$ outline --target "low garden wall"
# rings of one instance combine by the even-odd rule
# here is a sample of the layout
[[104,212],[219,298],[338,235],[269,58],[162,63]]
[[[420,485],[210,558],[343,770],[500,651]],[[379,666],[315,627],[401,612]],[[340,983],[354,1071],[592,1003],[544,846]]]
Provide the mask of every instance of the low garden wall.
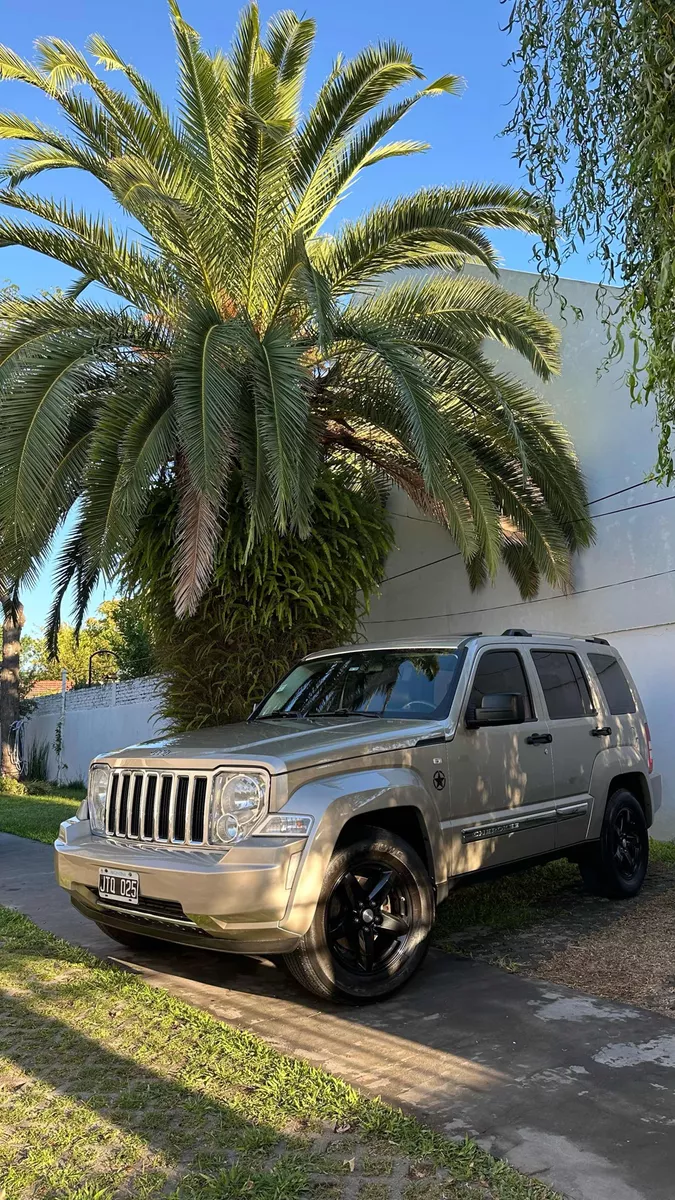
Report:
[[147,677],[129,681],[95,686],[66,692],[65,701],[60,693],[40,698],[25,725],[25,752],[27,757],[32,746],[46,743],[49,747],[49,779],[55,779],[59,770],[58,751],[59,739],[61,744],[60,782],[86,780],[89,764],[92,758],[116,748],[149,739],[162,730],[162,720],[158,712],[161,694],[161,679]]

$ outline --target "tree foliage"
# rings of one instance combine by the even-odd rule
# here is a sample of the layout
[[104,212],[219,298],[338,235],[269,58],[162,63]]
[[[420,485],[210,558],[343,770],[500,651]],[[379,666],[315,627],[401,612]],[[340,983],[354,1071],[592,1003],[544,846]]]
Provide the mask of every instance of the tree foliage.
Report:
[[654,402],[661,430],[657,474],[669,483],[674,476],[672,430],[675,413],[675,10],[671,0],[507,0],[512,5],[508,27],[519,39],[511,61],[519,72],[516,107],[507,131],[517,136],[517,157],[551,212],[562,197],[557,224],[550,223],[542,244],[540,262],[544,274],[550,277],[581,244],[589,243],[603,270],[604,282],[623,286],[619,305],[602,291],[603,310],[611,336],[610,358],[623,356],[627,341],[632,343],[627,376],[633,399]]
[[165,681],[163,712],[178,730],[245,719],[254,705],[300,657],[312,650],[354,641],[371,596],[382,578],[386,557],[392,545],[392,532],[384,507],[373,494],[355,492],[324,470],[318,481],[312,533],[305,539],[295,532],[282,537],[272,527],[249,548],[245,490],[237,476],[230,483],[227,519],[221,522],[211,582],[194,615],[177,619],[171,598],[171,549],[180,512],[175,491],[167,486],[156,489],[124,568],[125,585],[137,594],[144,620],[152,634],[159,667]]
[[109,680],[125,680],[155,673],[156,665],[150,634],[143,619],[140,602],[135,597],[105,601],[99,606],[96,615],[87,619],[78,635],[72,626],[65,623],[59,629],[56,659],[51,658],[46,636],[24,635],[21,645],[21,667],[22,689],[24,694],[35,682],[59,679],[61,670],[65,670],[69,683],[81,686],[88,682],[90,656],[99,651],[106,651],[92,660],[92,682],[99,683]]
[[[35,62],[0,47],[0,77],[25,83],[57,102],[64,122],[56,129],[11,111],[0,114],[0,136],[21,144],[4,160],[0,246],[27,246],[74,269],[74,283],[65,295],[10,299],[0,307],[0,523],[12,548],[12,575],[18,581],[39,567],[64,516],[79,502],[78,522],[58,564],[51,628],[55,637],[62,597],[74,578],[81,615],[100,572],[113,577],[141,528],[158,480],[170,480],[180,497],[168,570],[178,615],[195,614],[213,575],[233,471],[242,480],[248,554],[274,530],[281,537],[307,537],[317,516],[314,488],[325,467],[399,486],[452,532],[476,584],[493,575],[503,557],[526,596],[536,591],[540,577],[559,585],[569,580],[570,552],[592,537],[584,486],[570,440],[534,392],[492,365],[483,347],[486,340],[513,347],[543,380],[559,368],[558,333],[530,303],[498,286],[496,255],[485,230],[509,228],[535,233],[541,229],[542,205],[527,192],[494,184],[438,185],[378,205],[358,220],[336,224],[336,209],[362,172],[389,158],[420,153],[427,145],[391,135],[412,105],[457,93],[461,81],[451,74],[427,83],[406,48],[387,40],[336,63],[307,111],[302,108],[303,81],[315,33],[314,22],[282,10],[262,29],[255,3],[243,9],[229,52],[210,54],[170,0],[178,64],[177,109],[171,112],[146,80],[98,34],[89,40],[87,56],[59,38],[38,39]],[[107,221],[30,189],[42,173],[68,167],[86,171],[108,190],[125,225],[143,229],[139,238]],[[85,289],[102,284],[115,298],[103,304]],[[467,264],[483,265],[487,279],[457,273]]]

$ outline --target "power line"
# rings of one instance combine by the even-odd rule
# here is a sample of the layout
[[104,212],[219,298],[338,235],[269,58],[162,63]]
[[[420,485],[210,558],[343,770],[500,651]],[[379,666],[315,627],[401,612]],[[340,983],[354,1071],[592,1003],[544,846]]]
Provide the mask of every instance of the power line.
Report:
[[596,520],[606,516],[613,515],[646,507],[662,503],[675,499],[675,494],[670,496],[662,497],[635,505],[628,506],[615,510],[594,514],[593,519]]
[[402,519],[412,520],[421,523],[428,523],[434,525],[439,525],[439,522],[432,518],[428,518],[420,517],[405,513],[402,513],[395,510],[388,510],[389,515]]
[[[675,494],[634,505],[595,514],[592,519],[596,520],[611,515],[615,515],[663,503],[670,500],[675,500]],[[422,564],[385,578],[380,582],[383,584],[460,556],[461,552],[457,552],[426,563]],[[650,481],[644,480],[639,483],[627,487],[588,502],[589,505],[596,504],[644,485]],[[409,514],[394,512],[390,514],[397,517],[435,525],[439,524],[431,519],[415,517]]]
[[394,580],[426,568],[455,558],[461,555],[459,551],[427,563],[419,565],[394,575],[384,578],[381,582],[383,583]]
[[589,506],[617,496],[645,485],[653,481],[646,479],[632,485],[630,485],[601,497],[588,501]]
[[[418,616],[373,620],[368,622],[369,625],[379,623],[395,623],[413,621],[418,621],[457,617],[463,615],[473,615],[481,613],[494,612],[517,607],[530,607],[536,604],[547,602],[563,600],[568,597],[563,596],[542,597],[528,601],[524,601],[483,608],[478,608],[449,613],[448,612]],[[663,571],[629,579],[600,585],[572,592],[569,596],[578,596],[625,585],[675,574],[675,568]]]

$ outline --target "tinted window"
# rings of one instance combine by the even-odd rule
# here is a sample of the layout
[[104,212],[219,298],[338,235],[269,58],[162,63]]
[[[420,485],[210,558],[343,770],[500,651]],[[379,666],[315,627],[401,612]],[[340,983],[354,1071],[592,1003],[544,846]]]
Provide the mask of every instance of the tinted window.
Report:
[[367,717],[382,716],[397,718],[442,718],[447,717],[457,684],[459,655],[456,651],[447,649],[440,651],[360,651],[322,657],[298,664],[275,689],[263,704],[257,719],[276,716],[297,717],[326,717],[356,715]]
[[614,658],[605,654],[589,654],[589,659],[598,677],[610,711],[614,715],[630,714],[636,712],[636,704],[623,671],[618,661]]
[[556,651],[533,651],[532,655],[545,697],[549,718],[554,719],[572,718],[591,715],[593,711],[590,693],[577,656],[571,653]]
[[526,721],[532,719],[532,708],[523,665],[519,653],[510,651],[489,651],[483,654],[479,662],[468,706],[469,710],[481,706],[483,697],[488,694],[501,693],[517,694],[523,697]]

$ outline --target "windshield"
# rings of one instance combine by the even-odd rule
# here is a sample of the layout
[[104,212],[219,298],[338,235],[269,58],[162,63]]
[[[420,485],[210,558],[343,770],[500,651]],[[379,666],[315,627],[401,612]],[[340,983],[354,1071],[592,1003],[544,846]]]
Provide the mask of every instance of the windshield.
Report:
[[445,649],[437,651],[394,650],[362,651],[323,657],[298,664],[280,683],[263,704],[255,719],[274,716],[313,717],[348,716],[439,719],[448,716],[458,677],[458,651]]

